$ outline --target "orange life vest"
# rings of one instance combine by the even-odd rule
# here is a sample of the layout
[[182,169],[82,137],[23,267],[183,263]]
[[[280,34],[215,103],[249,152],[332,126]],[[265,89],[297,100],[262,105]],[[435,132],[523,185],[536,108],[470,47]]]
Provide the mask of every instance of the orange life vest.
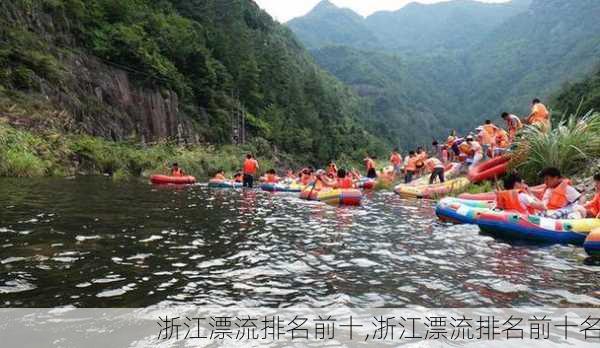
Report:
[[487,125],[482,126],[483,132],[482,130],[481,139],[482,144],[487,145],[491,145],[494,141],[494,135],[496,131],[497,127],[496,126],[489,124],[485,124]]
[[500,148],[507,148],[509,145],[509,138],[507,133],[503,130],[499,130],[496,134],[496,146]]
[[567,195],[567,188],[571,185],[571,181],[567,179],[563,179],[561,183],[554,189],[546,207],[547,209],[552,210],[557,210],[566,207],[569,203]]
[[402,159],[401,155],[397,153],[393,153],[390,158],[390,161],[394,166],[398,166],[402,164]]
[[219,173],[220,174],[216,174],[214,177],[215,180],[226,180],[225,176],[224,175]]
[[256,160],[252,159],[245,159],[244,162],[243,166],[243,170],[244,174],[255,175],[258,168],[258,164]]
[[371,169],[374,169],[375,168],[375,164],[373,160],[369,158],[368,160],[367,158],[366,165],[367,171]]
[[534,105],[532,111],[532,116],[530,120],[530,124],[542,123],[546,124],[549,120],[549,112],[544,104],[540,103]]
[[278,179],[277,175],[271,174],[267,174],[265,177],[265,182],[267,183],[274,184],[278,182],[279,181],[279,177]]
[[459,147],[460,152],[464,154],[465,155],[469,156],[471,152],[471,148],[470,146],[467,142],[463,142]]
[[417,170],[417,164],[418,158],[416,157],[410,157],[406,166],[406,171],[411,171],[413,172]]
[[338,179],[337,187],[341,189],[349,189],[354,187],[354,185],[353,181],[350,177],[346,177],[342,179]]
[[183,175],[183,171],[179,168],[175,169],[172,169],[171,174],[171,176],[176,177],[182,177]]
[[503,210],[508,211],[515,211],[520,213],[527,214],[531,213],[533,211],[522,205],[519,199],[519,194],[523,192],[522,190],[509,190],[507,191],[500,191],[496,192],[496,207]]
[[590,216],[594,217],[598,216],[599,213],[600,215],[600,193],[597,193],[591,201],[585,204],[585,207],[587,211]]
[[311,182],[311,175],[306,174],[302,174],[301,179],[301,184],[304,185],[309,185]]

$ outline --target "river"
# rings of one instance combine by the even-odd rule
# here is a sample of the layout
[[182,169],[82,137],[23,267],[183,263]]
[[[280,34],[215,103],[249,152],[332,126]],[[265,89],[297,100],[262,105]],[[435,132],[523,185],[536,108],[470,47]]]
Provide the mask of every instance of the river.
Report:
[[436,220],[432,202],[405,200],[390,192],[368,193],[362,207],[334,207],[315,202],[302,201],[292,194],[272,194],[258,191],[216,190],[201,185],[183,188],[154,187],[143,181],[114,182],[107,178],[89,177],[74,179],[0,179],[0,299],[4,307],[50,307],[70,305],[81,307],[142,307],[160,304],[184,304],[253,307],[286,307],[297,305],[316,307],[346,306],[353,307],[402,307],[413,305],[431,307],[600,306],[600,267],[585,263],[585,252],[579,247],[526,245],[502,241],[480,234],[476,226],[449,226]]

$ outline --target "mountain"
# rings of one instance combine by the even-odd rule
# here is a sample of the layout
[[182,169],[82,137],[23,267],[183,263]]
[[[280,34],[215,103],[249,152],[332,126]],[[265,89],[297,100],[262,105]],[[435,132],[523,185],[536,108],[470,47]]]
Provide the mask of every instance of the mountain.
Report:
[[34,0],[32,1],[0,1],[0,118],[18,126],[40,129],[54,128],[64,132],[81,132],[110,139],[155,142],[174,137],[189,143],[231,144],[238,118],[233,115],[245,114],[247,135],[250,140],[269,144],[284,152],[296,155],[300,160],[312,163],[331,159],[343,152],[356,157],[383,149],[383,144],[363,128],[365,116],[358,97],[348,88],[317,66],[289,29],[279,24],[250,0]]
[[367,27],[364,18],[349,9],[340,8],[326,0],[323,0],[306,15],[302,17],[291,20],[287,24],[302,41],[307,48],[317,48],[330,45],[346,45],[364,48],[373,48],[380,47],[378,40],[375,36]]
[[366,18],[365,25],[381,42],[385,43],[385,50],[400,52],[419,52],[428,53],[432,51],[443,50],[463,49],[481,41],[484,37],[507,19],[527,9],[528,1],[522,1],[492,4],[469,0],[457,0],[431,4],[411,3],[396,11],[384,11],[378,12]]
[[[433,5],[411,4],[398,11],[378,13],[365,19],[370,32],[377,37],[384,48],[366,48],[351,44],[316,48],[311,51],[319,64],[359,93],[368,105],[380,105],[371,109],[375,120],[385,120],[389,130],[396,129],[401,138],[413,138],[418,134],[421,143],[431,138],[431,132],[437,137],[446,135],[438,132],[452,128],[467,131],[487,119],[498,119],[502,110],[524,115],[529,111],[529,103],[535,96],[546,101],[568,81],[580,79],[590,74],[600,62],[600,2],[593,0],[526,0],[500,4],[485,4],[472,1],[457,0]],[[378,86],[376,94],[365,95],[362,91],[373,87]],[[419,133],[415,133],[407,124],[418,124]],[[321,33],[315,25],[313,34]],[[415,121],[414,115],[418,115],[419,121]],[[372,23],[382,23],[379,27]]]

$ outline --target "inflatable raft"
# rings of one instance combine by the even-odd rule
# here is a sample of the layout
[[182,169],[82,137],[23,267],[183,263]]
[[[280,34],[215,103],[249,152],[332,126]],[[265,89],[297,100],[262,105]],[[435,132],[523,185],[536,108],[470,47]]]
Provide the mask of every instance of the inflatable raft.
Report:
[[369,178],[365,177],[364,177],[359,180],[357,185],[359,189],[371,190],[375,188],[376,183],[376,179]]
[[300,198],[307,200],[320,201],[332,205],[337,205],[360,206],[362,199],[362,192],[357,189],[332,189],[314,190],[307,188],[300,193]]
[[440,200],[436,207],[436,215],[443,221],[458,224],[475,224],[475,220],[478,215],[483,212],[490,211],[490,205],[485,201],[476,201],[466,200],[450,197]]
[[496,178],[502,176],[507,173],[508,167],[510,160],[510,156],[504,155],[484,162],[477,165],[469,170],[468,176],[469,180],[473,183],[477,183]]
[[401,184],[395,187],[394,191],[401,196],[412,198],[422,198],[429,199],[444,196],[463,189],[471,183],[466,177],[449,180],[444,183],[440,183],[431,185],[423,185]]
[[[458,198],[466,200],[487,201],[495,201],[496,197],[496,192],[488,192],[486,193],[472,194],[466,193],[459,195]],[[540,186],[531,187],[529,188],[530,192],[534,195],[539,199],[543,197],[546,187],[545,185],[538,185]]]
[[221,180],[211,179],[208,184],[208,187],[213,188],[240,188],[242,187],[242,183],[237,182],[229,180]]
[[[454,179],[461,175],[461,170],[462,164],[458,163],[449,163],[445,165],[445,169],[444,176],[446,180]],[[428,185],[430,176],[430,174],[428,173],[412,181],[409,185],[417,186]]]
[[436,213],[442,221],[465,224],[476,224],[481,231],[498,237],[510,239],[526,240],[547,243],[583,245],[588,237],[588,254],[600,246],[594,242],[600,241],[600,235],[591,235],[591,231],[600,228],[600,219],[577,219],[571,220],[565,219],[559,220],[546,218],[534,215],[525,215],[518,213],[490,209],[489,204],[483,201],[472,201],[453,198],[447,198],[440,201],[436,208]]
[[277,184],[269,183],[264,183],[260,186],[262,190],[269,192],[301,192],[304,187],[301,184],[297,183],[275,183]]
[[596,228],[590,232],[584,243],[584,248],[588,255],[595,257],[600,257],[600,228]]
[[557,220],[531,215],[523,215],[518,213],[514,213],[501,211],[480,212],[475,219],[475,223],[480,227],[481,231],[503,238],[507,238],[548,243],[567,244],[583,245],[589,233],[596,228],[600,228],[600,219]]
[[169,185],[167,184],[176,185],[187,185],[196,183],[196,178],[192,176],[184,176],[180,177],[161,175],[151,175],[150,180],[153,184],[160,185]]

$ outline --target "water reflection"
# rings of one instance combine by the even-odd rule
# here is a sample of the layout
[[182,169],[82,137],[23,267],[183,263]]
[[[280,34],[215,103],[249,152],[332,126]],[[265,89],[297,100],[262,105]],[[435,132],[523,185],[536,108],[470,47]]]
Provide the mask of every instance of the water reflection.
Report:
[[405,306],[411,304],[434,307],[465,307],[531,305],[569,306],[600,306],[600,267],[583,262],[585,256],[581,249],[569,246],[536,246],[508,243],[479,234],[476,227],[444,225],[436,220],[431,202],[404,200],[389,192],[369,193],[362,207],[335,207],[301,200],[294,194],[273,194],[259,191],[210,189],[205,186],[179,188],[150,186],[144,182],[114,183],[103,178],[84,178],[75,180],[50,179],[35,181],[2,180],[0,184],[0,286],[0,298],[4,306],[40,307],[66,305],[93,307],[113,306],[133,307],[164,303],[185,303],[231,306]]

